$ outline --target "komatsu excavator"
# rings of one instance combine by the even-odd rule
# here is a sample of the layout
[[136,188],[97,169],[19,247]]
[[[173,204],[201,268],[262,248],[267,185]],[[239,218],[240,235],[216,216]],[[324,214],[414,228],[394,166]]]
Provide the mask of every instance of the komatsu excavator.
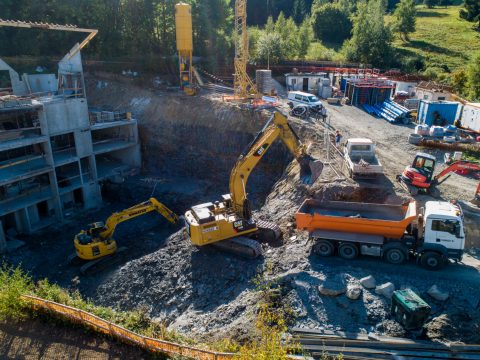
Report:
[[186,228],[192,243],[198,246],[212,244],[224,250],[249,258],[254,258],[262,255],[262,249],[259,241],[276,242],[281,236],[280,228],[275,224],[260,220],[256,221],[252,220],[252,211],[246,190],[248,177],[276,139],[280,138],[293,155],[300,165],[300,176],[302,181],[307,184],[312,184],[320,175],[323,169],[323,163],[307,154],[307,150],[290,125],[286,116],[279,112],[275,112],[245,151],[240,156],[231,172],[229,186],[230,193],[222,196],[222,201],[210,202],[191,207],[185,214]]
[[150,198],[149,200],[141,203],[134,206],[112,214],[105,222],[97,222],[90,224],[88,230],[82,230],[74,238],[75,255],[70,261],[80,260],[87,261],[80,269],[83,274],[91,274],[115,262],[112,256],[119,252],[126,250],[126,248],[118,248],[113,236],[117,225],[123,222],[148,213],[154,211],[156,211],[170,222],[174,224],[179,220],[178,216],[163,204],[154,198]]

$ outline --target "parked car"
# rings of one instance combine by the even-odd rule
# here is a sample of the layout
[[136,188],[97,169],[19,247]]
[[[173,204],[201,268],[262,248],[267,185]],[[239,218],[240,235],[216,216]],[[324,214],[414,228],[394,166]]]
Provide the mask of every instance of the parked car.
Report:
[[300,105],[304,105],[310,107],[308,108],[312,108],[314,107],[319,108],[323,106],[321,101],[314,95],[309,93],[297,91],[290,91],[288,94],[288,100],[295,106]]

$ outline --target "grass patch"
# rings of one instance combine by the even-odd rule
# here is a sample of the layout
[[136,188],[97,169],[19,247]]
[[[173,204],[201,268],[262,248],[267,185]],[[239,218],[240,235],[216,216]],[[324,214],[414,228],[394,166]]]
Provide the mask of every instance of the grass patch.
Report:
[[318,61],[319,60],[329,61],[344,62],[346,58],[340,52],[336,50],[332,47],[327,47],[319,41],[315,41],[310,44],[306,58],[306,60]]
[[[480,51],[480,32],[474,29],[474,24],[461,19],[459,15],[460,6],[453,6],[446,8],[435,8],[429,9],[422,6],[417,6],[417,16],[416,31],[410,35],[410,42],[404,42],[397,37],[393,43],[404,55],[418,55],[424,58],[427,67],[441,67],[445,64],[450,71],[463,66],[475,53]],[[390,15],[385,17],[387,22],[392,22],[394,18]]]
[[60,303],[86,311],[111,322],[142,335],[179,343],[191,345],[196,344],[193,340],[185,337],[173,331],[167,330],[165,325],[150,319],[145,308],[141,308],[130,311],[123,311],[109,307],[99,306],[88,300],[83,299],[79,292],[70,292],[55,284],[51,284],[48,280],[42,280],[36,283],[18,267],[14,268],[4,264],[0,268],[0,320],[17,319],[27,318],[35,315],[31,311],[28,303],[21,298],[22,295],[33,295],[48,300]]

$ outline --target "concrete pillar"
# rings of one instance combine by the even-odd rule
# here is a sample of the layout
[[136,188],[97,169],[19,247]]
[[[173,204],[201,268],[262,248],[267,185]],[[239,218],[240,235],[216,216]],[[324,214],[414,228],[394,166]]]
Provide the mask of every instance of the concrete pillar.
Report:
[[56,219],[59,221],[63,221],[63,214],[62,205],[59,192],[58,185],[56,177],[55,172],[50,172],[49,175],[50,187],[53,195],[55,214]]
[[85,184],[82,188],[83,197],[84,203],[84,207],[85,209],[89,209],[97,207],[101,205],[102,201],[101,195],[101,191],[100,187],[97,182],[91,182],[87,184]]
[[7,246],[6,241],[6,237],[5,235],[3,225],[1,220],[0,222],[0,254],[2,254],[6,252]]
[[30,222],[31,225],[33,225],[39,222],[40,220],[38,209],[38,208],[36,204],[31,206],[30,205],[27,209]]

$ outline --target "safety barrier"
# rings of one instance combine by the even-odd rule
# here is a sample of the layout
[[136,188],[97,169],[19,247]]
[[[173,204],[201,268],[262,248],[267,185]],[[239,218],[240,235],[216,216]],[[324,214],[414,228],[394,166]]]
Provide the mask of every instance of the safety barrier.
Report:
[[229,360],[234,358],[236,354],[228,353],[221,353],[202,349],[147,337],[133,332],[103,319],[97,316],[82,310],[58,303],[33,296],[28,295],[24,295],[23,298],[31,303],[33,308],[47,310],[81,324],[88,326],[101,333],[113,336],[123,341],[135,344],[149,351],[161,352],[167,355],[178,355],[198,360]]

